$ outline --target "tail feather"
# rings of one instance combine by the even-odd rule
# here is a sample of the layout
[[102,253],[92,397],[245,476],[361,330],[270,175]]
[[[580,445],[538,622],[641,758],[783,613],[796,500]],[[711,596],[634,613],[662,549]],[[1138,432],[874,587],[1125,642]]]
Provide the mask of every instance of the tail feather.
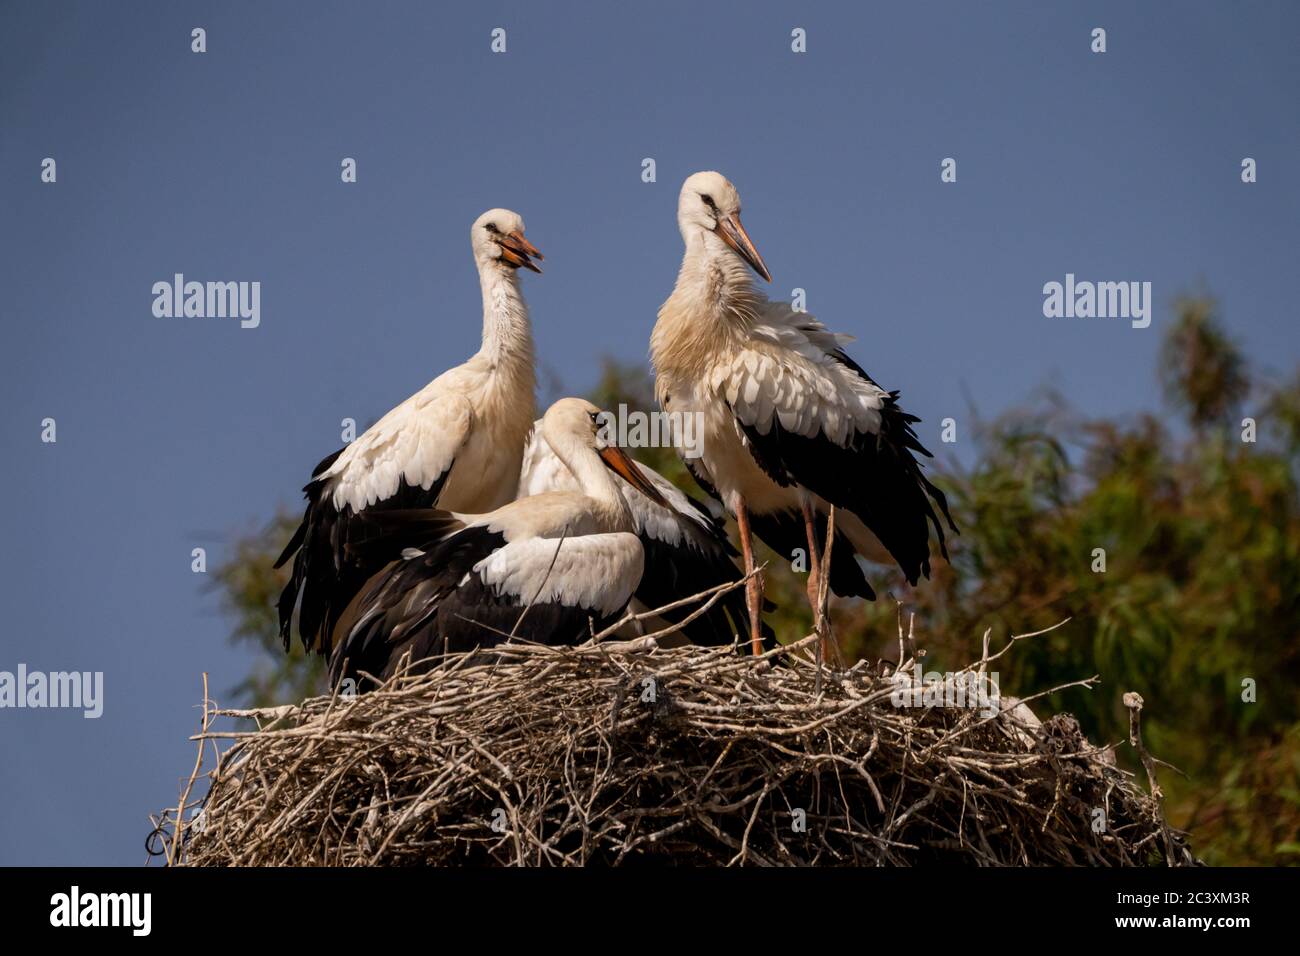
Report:
[[464,527],[465,523],[448,512],[431,508],[421,509],[398,509],[360,512],[352,521],[345,550],[347,556],[366,566],[386,563],[397,559],[408,549],[424,549]]

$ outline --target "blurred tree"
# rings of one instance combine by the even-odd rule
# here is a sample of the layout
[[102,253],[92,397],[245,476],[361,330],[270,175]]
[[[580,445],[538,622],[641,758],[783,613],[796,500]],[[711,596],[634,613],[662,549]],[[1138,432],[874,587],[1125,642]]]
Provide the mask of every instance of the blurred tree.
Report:
[[[1300,504],[1296,503],[1300,441],[1300,372],[1281,382],[1253,383],[1210,298],[1182,298],[1162,348],[1159,374],[1172,414],[1142,414],[1125,421],[1090,420],[1050,390],[976,428],[973,464],[935,467],[962,534],[951,541],[951,564],[936,560],[932,579],[913,591],[890,565],[869,567],[878,602],[835,602],[831,614],[846,658],[896,657],[898,613],[916,613],[918,641],[929,650],[927,669],[959,668],[977,655],[985,628],[1000,638],[1071,620],[1052,634],[1023,642],[1001,664],[1001,688],[1021,695],[1100,673],[1099,689],[1067,691],[1041,709],[1070,709],[1095,741],[1121,741],[1128,731],[1122,692],[1136,690],[1145,697],[1144,732],[1153,751],[1188,774],[1162,773],[1173,824],[1193,828],[1196,849],[1209,863],[1293,863],[1300,852],[1300,586]],[[262,533],[241,538],[215,578],[235,625],[233,637],[267,651],[239,691],[246,700],[270,704],[298,698],[323,688],[320,661],[281,651],[273,605],[282,581],[269,566],[296,523],[297,513],[285,513]],[[759,548],[767,567],[768,595],[781,606],[768,620],[786,640],[806,633],[811,625],[801,578],[788,559]],[[643,365],[609,361],[589,397],[602,408],[654,409],[652,379]],[[673,451],[639,448],[637,455],[703,501]],[[1241,442],[1239,408],[1258,420],[1258,442]],[[1105,550],[1106,572],[1093,571],[1094,549]],[[1242,697],[1254,681],[1254,703]]]
[[278,632],[277,600],[288,577],[287,568],[276,570],[271,567],[302,518],[300,513],[281,510],[267,526],[259,531],[236,536],[231,548],[231,555],[216,568],[212,578],[212,586],[219,592],[221,608],[234,622],[231,643],[250,645],[256,649],[253,667],[246,678],[228,692],[244,704],[257,707],[270,707],[321,693],[326,689],[324,660],[316,655],[308,655],[295,635],[287,655]]
[[1180,298],[1175,305],[1176,322],[1162,343],[1160,377],[1167,396],[1174,404],[1186,410],[1191,424],[1199,431],[1224,424],[1229,414],[1237,408],[1249,392],[1250,386],[1241,352],[1226,334],[1217,318],[1217,303],[1208,296]]
[[[1255,386],[1208,299],[1183,299],[1162,351],[1162,376],[1171,408],[1183,414],[1192,436],[1179,440],[1176,417],[1144,414],[1127,421],[1090,421],[1052,394],[980,426],[974,465],[950,467],[943,481],[963,533],[951,546],[952,563],[915,595],[918,626],[936,670],[959,666],[978,653],[980,635],[989,627],[998,638],[1071,620],[1052,634],[1025,642],[1002,663],[1002,686],[1023,694],[1100,673],[1098,690],[1070,690],[1048,705],[1073,711],[1094,741],[1121,741],[1128,727],[1122,692],[1135,689],[1145,698],[1144,733],[1151,748],[1188,775],[1163,774],[1174,823],[1195,829],[1198,850],[1212,863],[1276,863],[1293,861],[1300,829],[1300,696],[1293,690],[1300,677],[1300,516],[1295,465],[1300,376],[1280,384]],[[890,653],[892,615],[886,607],[857,606],[841,616],[841,637],[859,653]],[[1258,442],[1245,443],[1231,413],[1249,403],[1261,428]],[[1094,548],[1105,551],[1105,572],[1093,571]]]
[[1263,427],[1285,448],[1293,463],[1300,459],[1300,365],[1289,380],[1272,386],[1266,392],[1267,397],[1263,409],[1264,418]]

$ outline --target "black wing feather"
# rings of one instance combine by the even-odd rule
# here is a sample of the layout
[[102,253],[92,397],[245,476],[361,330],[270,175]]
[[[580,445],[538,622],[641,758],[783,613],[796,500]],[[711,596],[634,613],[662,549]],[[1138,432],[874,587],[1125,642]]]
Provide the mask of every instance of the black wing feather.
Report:
[[[750,520],[754,534],[778,554],[788,559],[796,549],[807,549],[807,538],[801,514],[791,511],[764,513],[751,513]],[[874,601],[876,595],[867,580],[861,566],[855,559],[855,548],[841,531],[837,530],[832,551],[829,587],[834,594],[843,597],[859,597]],[[824,522],[818,522],[819,546],[824,546]]]
[[[634,596],[649,609],[657,609],[688,596],[740,579],[741,575],[731,559],[734,550],[724,536],[721,540],[711,539],[697,548],[692,542],[675,548],[644,533],[640,537],[645,554],[645,570]],[[707,611],[683,627],[682,633],[695,644],[716,646],[732,643],[736,634],[745,633],[747,616],[743,589],[738,588],[725,594]],[[699,608],[701,604],[695,603],[664,612],[662,616],[671,623],[679,624]],[[771,633],[765,624],[765,634]]]
[[[910,583],[915,585],[921,575],[929,577],[929,532],[932,525],[937,535],[940,552],[948,558],[944,527],[934,506],[938,507],[952,532],[956,532],[944,494],[926,478],[914,453],[932,457],[910,426],[920,420],[898,408],[898,391],[887,393],[880,412],[881,424],[879,434],[852,432],[846,444],[841,446],[820,433],[810,438],[785,430],[775,415],[766,434],[735,419],[748,440],[754,459],[773,480],[785,486],[799,484],[838,507],[849,509],[873,532],[898,563]],[[878,388],[875,382],[841,349],[831,353],[835,360]],[[832,573],[848,564],[837,557],[832,560]],[[841,593],[832,581],[832,590]]]
[[[385,679],[394,674],[408,654],[414,670],[436,666],[442,654],[489,649],[505,642],[512,632],[516,640],[549,644],[574,644],[586,639],[592,627],[602,628],[614,619],[554,602],[538,602],[529,607],[524,599],[485,586],[473,566],[506,543],[503,534],[472,525],[439,541],[427,542],[421,555],[394,561],[370,578],[335,627],[335,648],[329,667],[332,682],[366,673]],[[399,536],[393,546],[409,547],[410,536],[420,531],[399,530],[389,523],[389,533]]]
[[[721,606],[729,620],[724,624],[715,617],[709,625],[714,636],[705,635],[697,638],[687,629],[687,635],[696,643],[721,644],[731,642],[733,633],[746,634],[748,614],[744,589],[737,589],[725,595],[716,605],[710,615]],[[711,559],[712,571],[700,569],[701,577],[708,582],[692,590],[679,592],[678,597],[698,592],[726,581],[736,580],[741,576],[731,559],[740,556],[730,541],[724,520],[713,519],[711,515],[712,538],[725,549],[726,567],[722,567],[719,559]],[[712,482],[693,464],[693,459],[683,456],[681,460],[696,483],[706,494],[721,505],[725,505]],[[765,645],[772,647],[776,645],[775,632],[763,621],[761,631]],[[685,495],[699,512],[708,515],[708,510],[691,496]],[[766,597],[763,604],[763,612],[771,612],[778,606]],[[650,574],[651,556],[647,547],[646,574]],[[657,605],[642,599],[650,608]],[[725,639],[720,636],[725,631]]]
[[[302,521],[275,565],[279,568],[293,555],[291,574],[277,603],[280,633],[285,650],[289,647],[294,606],[299,608],[298,632],[305,648],[327,656],[330,652],[329,634],[342,611],[368,578],[382,566],[383,562],[348,552],[356,515],[350,505],[337,510],[325,483],[315,480],[343,453],[341,449],[323,460],[313,471],[313,480],[303,488],[307,503]],[[452,467],[448,468],[428,489],[409,485],[403,476],[394,495],[363,508],[363,513],[396,509],[433,508]]]

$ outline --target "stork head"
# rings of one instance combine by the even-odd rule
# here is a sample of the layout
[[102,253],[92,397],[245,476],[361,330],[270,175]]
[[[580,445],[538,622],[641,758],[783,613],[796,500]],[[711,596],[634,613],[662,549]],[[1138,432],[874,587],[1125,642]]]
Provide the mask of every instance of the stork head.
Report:
[[497,208],[483,213],[474,223],[471,230],[471,241],[476,262],[480,269],[494,265],[498,267],[513,270],[523,267],[535,272],[542,272],[531,259],[544,259],[543,254],[525,238],[523,218],[513,211]]
[[558,457],[577,474],[572,464],[576,455],[595,452],[608,468],[654,502],[665,507],[670,507],[662,495],[622,449],[609,440],[609,415],[590,402],[580,398],[563,398],[551,405],[542,419],[542,435]]
[[689,247],[698,237],[712,254],[733,254],[738,256],[766,281],[771,281],[770,273],[740,222],[740,198],[733,184],[718,172],[702,171],[687,177],[679,196],[678,223],[684,240]]

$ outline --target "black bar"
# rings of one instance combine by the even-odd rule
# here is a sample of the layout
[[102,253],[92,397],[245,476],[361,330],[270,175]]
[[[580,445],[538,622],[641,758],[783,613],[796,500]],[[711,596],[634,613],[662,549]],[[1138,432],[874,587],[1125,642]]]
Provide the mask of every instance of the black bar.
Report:
[[[131,940],[131,927],[53,927],[58,893],[67,897],[66,917],[75,885],[83,908],[88,894],[149,893],[149,937],[174,942],[241,941],[381,945],[385,931],[423,929],[436,944],[440,925],[470,945],[478,935],[493,950],[513,939],[532,946],[577,937],[621,947],[640,926],[647,940],[693,946],[706,939],[774,945],[773,921],[876,944],[886,935],[919,942],[959,938],[1004,946],[1039,931],[1083,941],[1136,934],[1197,934],[1222,940],[1255,929],[1283,932],[1293,928],[1298,871],[1279,869],[1083,870],[700,870],[644,869],[627,870],[221,870],[0,868],[0,918],[7,942],[34,935]],[[1164,919],[1246,919],[1244,926],[1160,925]],[[1155,918],[1154,927],[1116,924],[1125,918]]]

